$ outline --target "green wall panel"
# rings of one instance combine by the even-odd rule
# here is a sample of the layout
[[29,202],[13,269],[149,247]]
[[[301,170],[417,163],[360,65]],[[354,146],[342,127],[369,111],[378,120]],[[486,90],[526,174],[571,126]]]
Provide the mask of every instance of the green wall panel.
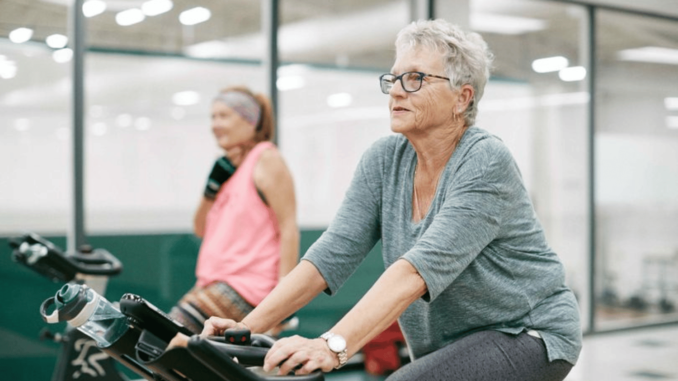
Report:
[[[0,288],[3,292],[3,306],[0,310],[0,371],[3,379],[17,381],[49,380],[56,361],[59,345],[51,342],[39,340],[39,332],[47,326],[39,316],[39,304],[58,290],[62,284],[53,283],[27,268],[12,261],[8,238],[0,238]],[[89,237],[89,243],[96,248],[105,248],[121,260],[124,267],[122,273],[109,281],[105,297],[115,302],[126,292],[136,293],[146,298],[161,309],[168,311],[173,305],[195,282],[194,272],[200,240],[191,234],[155,234],[151,235],[114,235]],[[313,337],[320,334],[329,328],[345,314],[362,296],[383,271],[381,256],[381,246],[377,245],[337,295],[332,297],[322,294],[299,312],[300,325],[298,331],[288,331],[286,335],[297,334]],[[302,254],[322,234],[322,230],[308,230],[301,233],[301,250]],[[61,248],[65,248],[66,244],[64,237],[45,237]],[[49,326],[52,332],[63,331],[65,324]]]

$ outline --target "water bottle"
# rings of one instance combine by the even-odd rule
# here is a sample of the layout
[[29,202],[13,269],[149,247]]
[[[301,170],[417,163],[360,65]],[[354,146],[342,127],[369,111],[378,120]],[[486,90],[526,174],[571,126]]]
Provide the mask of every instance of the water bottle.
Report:
[[[45,300],[41,306],[41,314],[46,323],[55,323],[66,321],[70,324],[96,341],[97,345],[102,348],[108,347],[117,341],[129,328],[126,317],[111,303],[86,285],[82,285],[69,283],[63,286],[54,297]],[[49,315],[47,310],[53,303],[56,309]]]

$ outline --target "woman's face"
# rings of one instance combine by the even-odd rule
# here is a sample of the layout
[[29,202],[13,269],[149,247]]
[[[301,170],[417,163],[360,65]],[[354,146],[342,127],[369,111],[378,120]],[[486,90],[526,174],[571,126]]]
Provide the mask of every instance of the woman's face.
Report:
[[239,114],[234,110],[223,102],[219,101],[214,101],[212,107],[212,131],[219,146],[225,150],[232,150],[245,144],[253,142],[256,131],[254,126],[247,121]]
[[[448,126],[455,121],[454,113],[457,109],[458,95],[459,91],[453,90],[448,80],[432,77],[425,77],[420,89],[415,92],[406,92],[403,88],[400,80],[396,81],[390,92],[389,104],[391,120],[391,129],[395,132],[405,134],[415,134],[426,131],[439,126]],[[436,50],[422,47],[398,50],[395,63],[391,71],[395,76],[407,72],[420,72],[440,76],[447,77],[441,55]]]

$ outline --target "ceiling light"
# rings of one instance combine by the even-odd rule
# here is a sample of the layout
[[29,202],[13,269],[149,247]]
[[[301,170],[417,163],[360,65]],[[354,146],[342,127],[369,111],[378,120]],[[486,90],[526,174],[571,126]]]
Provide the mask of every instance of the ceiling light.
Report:
[[12,42],[17,43],[22,43],[26,42],[30,40],[33,34],[33,30],[28,28],[24,28],[22,27],[23,28],[18,28],[13,30],[9,33],[9,37]]
[[632,61],[654,63],[671,64],[678,65],[678,49],[674,49],[648,46],[640,48],[621,50],[617,54],[618,59],[624,61]]
[[173,103],[178,106],[187,106],[196,104],[200,102],[200,94],[195,91],[184,91],[175,93],[172,97]]
[[546,21],[539,19],[493,14],[475,12],[470,15],[470,28],[476,31],[511,35],[515,35],[538,31],[545,29],[549,25]]
[[678,116],[667,116],[666,119],[666,126],[671,129],[678,129]]
[[67,44],[68,40],[67,36],[60,34],[52,34],[46,38],[46,44],[50,47],[56,49],[64,48]]
[[555,57],[550,57],[538,59],[534,60],[532,64],[532,68],[535,72],[540,73],[554,72],[565,68],[569,65],[569,61],[565,57],[561,56],[553,56]]
[[56,50],[52,53],[52,57],[56,63],[64,63],[68,62],[72,59],[73,55],[73,53],[72,49],[68,48],[63,49]]
[[106,134],[108,130],[107,124],[103,122],[96,122],[98,123],[93,124],[91,128],[91,131],[93,135],[98,136],[102,136]]
[[134,121],[134,125],[137,130],[141,131],[145,131],[150,129],[151,127],[151,119],[147,117],[139,117]]
[[352,102],[352,96],[348,93],[336,93],[328,96],[327,101],[328,106],[335,108],[345,107],[350,105]]
[[144,20],[145,16],[143,12],[139,9],[134,8],[119,12],[116,16],[116,21],[119,25],[123,26],[127,26],[135,24],[140,22]]
[[197,7],[185,11],[180,14],[179,19],[181,23],[188,26],[198,24],[208,20],[211,16],[211,12],[207,8],[201,7]]
[[664,99],[664,104],[666,109],[669,110],[678,110],[678,97],[668,97]]
[[15,77],[17,71],[16,62],[9,60],[4,56],[0,56],[0,78],[5,79],[10,79]]
[[101,0],[89,0],[84,3],[82,7],[83,15],[86,17],[93,17],[102,13],[106,10],[107,7],[105,2]]
[[578,81],[583,80],[586,76],[586,69],[580,65],[575,67],[570,67],[563,69],[559,71],[559,78],[563,81],[567,82]]
[[297,89],[305,87],[305,79],[300,76],[284,76],[286,77],[281,77],[277,79],[276,86],[279,91],[285,91]]
[[146,16],[155,16],[167,12],[173,8],[173,4],[171,0],[151,0],[143,3],[141,8],[143,12]]

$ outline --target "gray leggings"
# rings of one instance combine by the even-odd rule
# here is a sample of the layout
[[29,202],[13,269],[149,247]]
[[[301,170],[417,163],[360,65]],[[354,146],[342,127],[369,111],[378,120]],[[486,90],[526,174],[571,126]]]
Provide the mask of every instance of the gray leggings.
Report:
[[414,381],[418,380],[433,381],[453,380],[458,381],[562,381],[571,370],[572,364],[562,360],[548,361],[546,349],[542,339],[531,336],[525,333],[515,336],[496,331],[481,331],[465,337],[447,346],[414,361],[403,367],[387,378],[387,381]]

